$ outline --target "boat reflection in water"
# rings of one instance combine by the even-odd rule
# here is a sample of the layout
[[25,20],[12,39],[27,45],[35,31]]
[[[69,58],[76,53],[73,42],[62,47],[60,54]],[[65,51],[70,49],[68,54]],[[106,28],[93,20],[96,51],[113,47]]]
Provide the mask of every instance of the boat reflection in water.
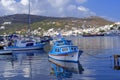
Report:
[[15,51],[13,52],[13,56],[18,57],[16,56],[23,55],[27,57],[32,56],[34,56],[34,57],[38,55],[38,56],[41,55],[42,55],[46,52],[43,50],[31,50],[27,51]]
[[[0,55],[0,60],[2,65],[1,66],[0,72],[2,72],[1,75],[2,75],[4,79],[2,80],[5,80],[9,78],[11,80],[27,80],[25,79],[29,80],[34,77],[35,78],[34,76],[37,74],[41,73],[40,72],[39,70],[35,71],[37,69],[39,69],[38,62],[41,62],[41,59],[44,58],[44,55],[47,56],[44,52],[45,51],[37,50],[32,50],[30,51],[17,51],[15,52],[11,55]],[[34,67],[35,65],[35,69]]]
[[57,60],[50,58],[49,59],[50,63],[51,61],[51,69],[50,74],[54,75],[54,77],[55,75],[58,80],[61,80],[65,78],[72,78],[73,73],[76,74],[82,74],[82,73],[84,70],[80,63],[78,61],[77,63],[73,62],[66,62]]
[[11,55],[0,55],[0,61],[9,61],[13,60],[13,56]]
[[[14,60],[15,60],[22,63],[23,62],[27,60],[33,60],[38,58],[36,57],[40,58],[41,57],[44,55],[45,51],[43,50],[31,50],[27,51],[14,51],[13,54]],[[41,55],[42,55],[42,56],[41,56]]]

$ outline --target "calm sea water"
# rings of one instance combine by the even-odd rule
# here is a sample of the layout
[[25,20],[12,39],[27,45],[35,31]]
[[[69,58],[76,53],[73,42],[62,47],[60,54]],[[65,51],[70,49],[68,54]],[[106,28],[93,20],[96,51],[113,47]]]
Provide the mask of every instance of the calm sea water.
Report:
[[67,37],[68,39],[72,39],[74,42],[74,44],[80,46],[78,47],[84,51],[82,55],[81,55],[78,63],[62,62],[51,59],[48,59],[48,53],[45,51],[41,50],[27,51],[15,52],[11,55],[0,55],[0,80],[120,80],[120,70],[116,70],[114,69],[113,56],[115,54],[120,54],[120,37],[77,37],[79,38],[73,37]]

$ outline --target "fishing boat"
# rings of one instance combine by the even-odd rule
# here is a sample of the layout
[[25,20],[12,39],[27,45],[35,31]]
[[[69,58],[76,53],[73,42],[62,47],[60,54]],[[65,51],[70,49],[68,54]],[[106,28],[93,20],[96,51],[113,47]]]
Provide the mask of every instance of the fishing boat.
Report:
[[74,46],[71,40],[68,40],[64,38],[59,39],[61,40],[56,40],[53,44],[51,51],[49,53],[49,57],[57,60],[68,62],[78,62],[79,60],[79,58],[81,54],[83,51],[78,49],[78,46]]
[[11,43],[11,45],[5,46],[4,45],[4,50],[18,51],[25,50],[32,50],[43,49],[45,44],[45,43],[36,42],[32,40],[18,40],[15,42]]
[[57,80],[61,80],[65,78],[71,78],[73,74],[82,74],[82,73],[84,70],[81,64],[80,63],[80,62],[75,63],[73,62],[67,62],[55,60],[51,58],[49,58],[49,60],[51,64],[50,67],[51,65],[50,72],[50,73],[57,77],[59,79]]
[[81,36],[86,37],[95,37],[100,36],[104,36],[104,34],[84,34]]

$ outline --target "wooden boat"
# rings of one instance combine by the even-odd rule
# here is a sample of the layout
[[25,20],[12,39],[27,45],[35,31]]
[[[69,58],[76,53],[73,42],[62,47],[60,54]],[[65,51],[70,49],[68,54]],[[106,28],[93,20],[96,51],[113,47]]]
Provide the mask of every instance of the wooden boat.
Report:
[[79,58],[81,54],[83,51],[79,50],[78,47],[73,45],[71,40],[66,40],[65,38],[61,38],[61,40],[59,40],[55,41],[50,52],[49,53],[49,57],[50,57],[57,60],[69,62],[75,62],[79,61]]
[[17,41],[12,44],[13,45],[6,46],[5,45],[4,50],[8,50],[17,51],[26,50],[30,50],[43,49],[45,44],[46,43],[39,43],[41,42],[38,43],[34,41],[28,40],[17,40]]

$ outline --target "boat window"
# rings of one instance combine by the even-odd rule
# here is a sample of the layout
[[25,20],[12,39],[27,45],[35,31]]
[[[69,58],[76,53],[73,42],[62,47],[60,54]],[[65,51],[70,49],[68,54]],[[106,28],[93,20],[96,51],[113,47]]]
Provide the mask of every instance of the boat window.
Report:
[[67,41],[66,43],[67,45],[71,45],[71,41]]
[[55,49],[55,52],[60,52],[60,50],[59,49]]
[[72,50],[76,51],[78,49],[75,47],[71,47],[71,51]]
[[63,41],[58,41],[58,43],[63,43]]
[[57,46],[60,46],[64,44],[63,41],[57,41]]
[[62,48],[63,53],[64,52],[67,52],[69,50],[67,49],[69,48],[66,47]]
[[22,42],[21,40],[21,43],[25,43],[27,42],[23,40]]
[[71,49],[72,50],[74,50],[73,46]]
[[64,44],[62,44],[57,44],[57,46],[60,46]]
[[26,46],[33,46],[33,43],[27,43]]
[[74,50],[77,50],[75,47]]

